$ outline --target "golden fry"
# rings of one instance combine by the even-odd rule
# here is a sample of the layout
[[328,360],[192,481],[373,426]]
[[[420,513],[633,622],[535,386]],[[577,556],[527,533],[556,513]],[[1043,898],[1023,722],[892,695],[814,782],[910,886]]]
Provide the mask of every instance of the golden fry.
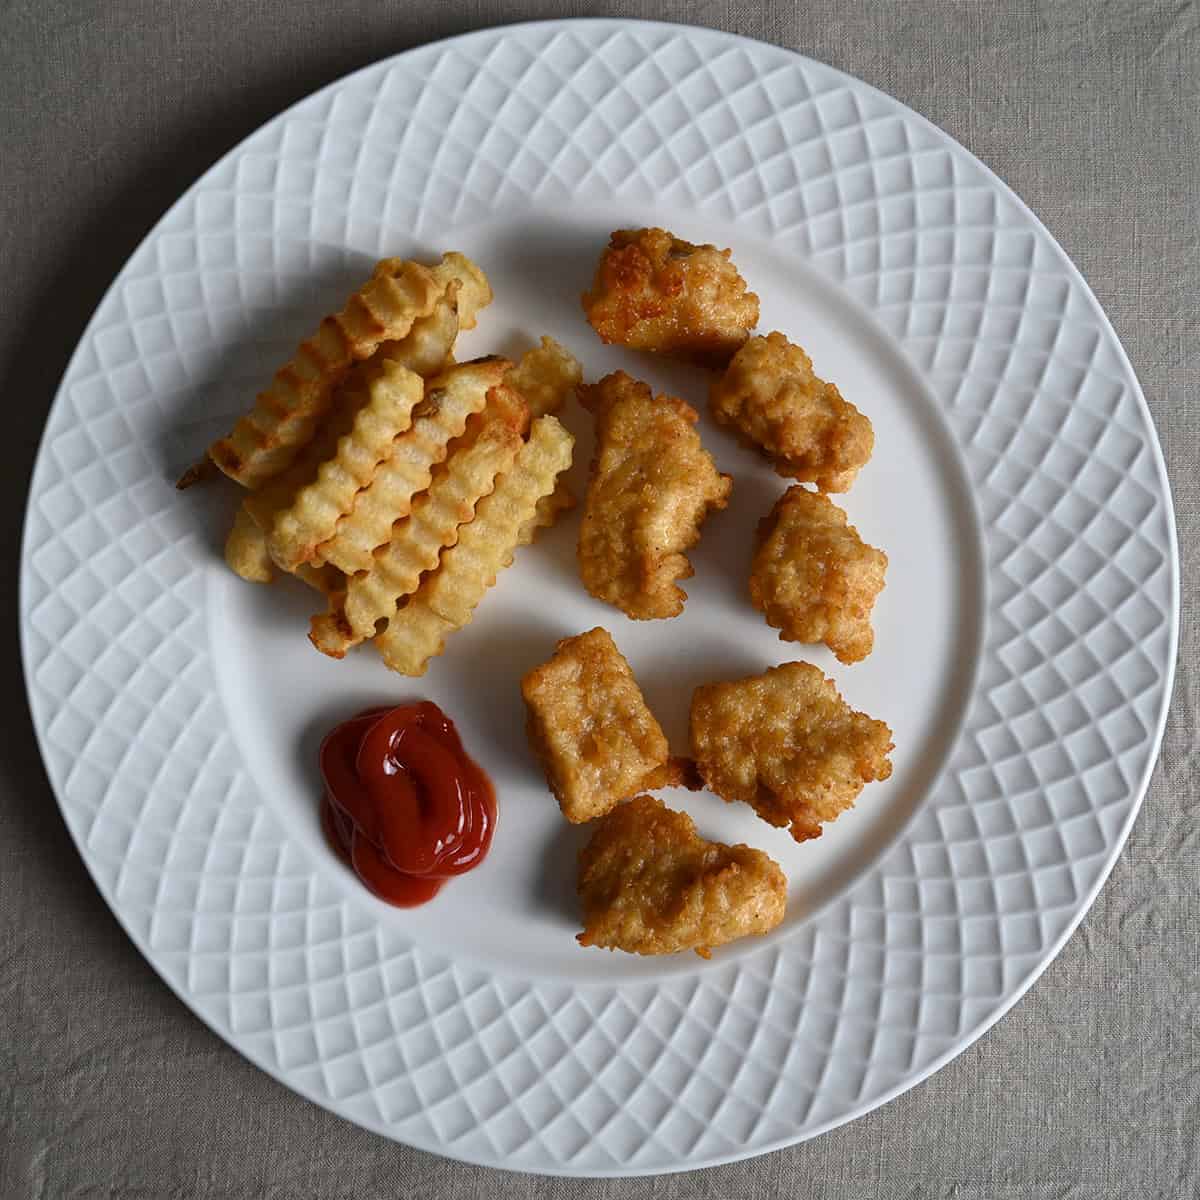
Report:
[[431,482],[433,468],[446,458],[449,442],[463,434],[469,416],[483,409],[489,391],[498,385],[511,364],[505,359],[493,357],[456,365],[428,382],[424,398],[413,411],[413,426],[394,441],[392,455],[380,466],[370,484],[357,494],[353,508],[339,520],[332,538],[315,549],[317,560],[332,563],[347,574],[370,569],[375,549],[389,542],[394,523],[410,514],[414,497],[425,490]]
[[[271,583],[274,578],[274,564],[269,554],[266,535],[251,515],[245,501],[236,513],[234,525],[226,542],[225,553],[226,563],[243,579],[259,583]],[[300,564],[291,574],[328,597],[345,591],[345,576],[333,567],[314,567],[308,564]]]
[[794,484],[776,503],[769,515],[760,522],[757,547],[750,574],[750,594],[754,604],[785,641],[826,644],[842,663],[858,662],[870,653],[875,639],[869,618],[877,596],[884,586],[888,555],[864,543],[841,509],[825,496]]
[[539,499],[533,516],[523,524],[518,533],[517,545],[527,545],[534,541],[541,529],[552,527],[564,511],[568,511],[575,506],[576,501],[567,483],[560,479],[553,492]]
[[431,314],[414,323],[412,330],[403,339],[381,343],[375,357],[388,358],[428,379],[453,364],[453,347],[460,329],[474,329],[478,311],[492,302],[493,294],[486,277],[479,267],[459,252],[448,252],[430,272],[442,293]]
[[369,362],[387,359],[427,379],[439,373],[452,364],[453,348],[459,332],[459,322],[457,296],[460,285],[455,279],[436,303],[430,314],[417,320],[407,335],[402,339],[382,343]]
[[341,571],[329,565],[317,566],[307,563],[302,563],[291,573],[326,597],[331,598],[343,594],[346,586],[346,577]]
[[543,335],[540,345],[524,354],[517,365],[509,371],[505,381],[525,398],[534,417],[558,411],[582,380],[582,367],[576,358],[552,338]]
[[729,476],[719,473],[694,427],[699,415],[679,398],[663,395],[653,397],[650,387],[619,371],[578,390],[582,403],[597,416],[597,448],[583,514],[578,551],[582,579],[590,595],[613,604],[633,619],[669,618],[680,614],[687,596],[675,582],[694,573],[684,552],[698,541],[700,526],[710,508],[725,508],[732,486]]
[[659,228],[615,231],[599,262],[591,291],[582,297],[586,318],[603,341],[680,358],[708,366],[723,366],[744,343],[759,319],[759,302],[730,260],[730,250],[688,243]]
[[439,264],[429,269],[437,284],[444,290],[454,283],[458,284],[456,302],[460,329],[469,331],[477,326],[477,313],[493,301],[493,293],[489,282],[483,271],[471,260],[459,252],[451,251],[444,254]]
[[570,466],[574,439],[555,417],[547,415],[535,421],[511,468],[497,482],[494,491],[478,503],[474,519],[460,528],[457,544],[443,551],[438,569],[430,574],[374,641],[388,666],[404,675],[423,675],[429,659],[443,652],[446,634],[465,626],[498,573],[509,562],[523,527],[533,518],[539,498],[553,493],[557,476]]
[[351,431],[356,413],[367,401],[367,392],[358,373],[351,371],[335,391],[335,402],[318,427],[311,440],[303,446],[288,468],[248,493],[242,504],[265,535],[269,534],[278,515],[290,505],[299,491],[315,480],[321,463],[332,457],[336,452],[339,441]]
[[209,457],[229,476],[251,489],[286,469],[328,408],[333,389],[353,363],[370,357],[382,342],[406,337],[416,320],[429,314],[445,290],[426,267],[400,260],[385,260],[365,286],[352,296],[341,313],[326,318],[313,336],[301,343],[295,358],[278,372],[268,389],[258,395],[254,409],[239,421],[229,435],[210,446]]
[[447,460],[435,469],[429,489],[415,499],[410,516],[394,525],[390,542],[374,552],[372,567],[349,578],[343,607],[313,619],[312,641],[326,653],[335,648],[339,658],[349,647],[375,635],[377,622],[395,614],[401,600],[417,590],[423,574],[436,568],[442,548],[455,544],[460,526],[473,518],[477,502],[493,490],[497,477],[510,468],[520,448],[527,411],[524,401],[508,388],[493,389],[484,412],[472,417],[462,438],[452,444]]
[[843,398],[836,387],[815,375],[809,355],[779,332],[752,338],[734,357],[725,373],[713,380],[710,390],[711,409],[718,422],[733,427],[768,455],[778,473],[805,482],[815,483],[820,491],[840,493],[849,490],[859,469],[871,458],[875,436],[869,419]]
[[591,839],[580,854],[578,890],[583,910],[583,932],[577,936],[578,943],[644,955],[670,954],[692,949],[707,959],[712,948],[745,936],[762,935],[780,924],[786,912],[787,884],[781,868],[764,852],[745,845],[728,845],[701,839],[690,816],[671,810],[653,797],[642,795],[616,807],[598,822]]
[[274,573],[265,535],[242,504],[236,512],[233,525],[226,541],[224,555],[226,562],[234,572],[247,581],[266,584],[272,582]]
[[313,558],[316,547],[331,538],[341,517],[353,508],[359,491],[370,483],[379,467],[392,453],[395,439],[410,427],[413,411],[424,395],[422,377],[386,358],[367,385],[368,402],[357,411],[350,432],[339,440],[335,456],[321,463],[314,481],[299,490],[289,507],[277,515],[267,542],[273,559],[288,571]]
[[204,456],[187,467],[176,482],[176,489],[185,490],[198,483],[206,482],[221,473],[205,451]]
[[548,782],[567,820],[577,824],[594,819],[641,791],[672,783],[667,738],[647,706],[631,670],[607,630],[599,628],[558,642],[553,657],[524,675],[521,687],[528,714],[527,733],[530,745],[541,762]]
[[818,668],[804,662],[793,662],[769,669],[761,676],[700,686],[694,694],[691,712],[691,748],[700,774],[709,788],[725,800],[749,803],[769,824],[787,828],[797,842],[819,836],[823,825],[851,807],[866,783],[889,778],[892,767],[887,755],[894,747],[888,725],[851,709]]

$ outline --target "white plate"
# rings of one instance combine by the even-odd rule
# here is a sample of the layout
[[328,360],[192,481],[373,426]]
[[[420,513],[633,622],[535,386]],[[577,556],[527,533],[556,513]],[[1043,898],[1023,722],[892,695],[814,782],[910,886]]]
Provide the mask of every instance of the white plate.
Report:
[[[530,1171],[601,1175],[690,1169],[782,1147],[848,1120],[918,1082],[992,1024],[1039,974],[1087,909],[1122,846],[1156,756],[1170,685],[1177,625],[1177,553],[1161,455],[1131,368],[1091,293],[1049,235],[999,181],[951,140],[893,100],[837,72],[773,47],[699,29],[615,21],[532,24],[465,36],[381,62],[315,95],[263,127],[187,192],[124,267],[82,338],[52,410],[33,480],[22,562],[22,629],[31,708],[52,783],[87,866],[135,943],[180,996],[232,1045],[298,1092],[383,1135],[458,1158]],[[582,356],[589,377],[621,365],[705,407],[705,377],[601,346],[582,321],[577,297],[611,228],[653,223],[727,246],[763,301],[762,327],[785,329],[875,422],[877,453],[844,503],[865,537],[892,558],[871,659],[846,669],[821,650],[780,643],[746,602],[748,536],[784,483],[705,420],[703,438],[736,483],[730,508],[707,523],[682,619],[636,624],[584,595],[573,570],[574,517],[527,551],[419,684],[389,675],[371,654],[331,663],[304,640],[312,599],[301,587],[252,588],[219,561],[232,488],[175,493],[171,480],[380,256],[461,248],[485,265],[498,293],[468,348],[511,350],[548,331]],[[741,807],[675,793],[709,834],[766,847],[791,876],[790,917],[774,936],[698,957],[645,960],[576,947],[572,889],[577,831],[563,824],[524,744],[517,678],[563,635],[601,624],[612,630],[679,749],[693,685],[804,656],[828,670],[851,702],[893,725],[895,772],[814,843],[799,847]],[[317,829],[315,747],[324,729],[362,705],[418,694],[443,704],[497,784],[502,812],[491,858],[424,909],[404,913],[375,902],[328,852]],[[590,434],[576,412],[578,486],[590,454]]]

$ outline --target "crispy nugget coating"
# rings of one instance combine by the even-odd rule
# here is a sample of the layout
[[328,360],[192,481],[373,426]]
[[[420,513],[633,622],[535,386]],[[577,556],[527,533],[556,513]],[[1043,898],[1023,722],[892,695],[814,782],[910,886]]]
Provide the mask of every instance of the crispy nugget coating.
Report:
[[661,228],[615,231],[600,259],[591,291],[582,296],[586,318],[603,341],[663,354],[712,367],[724,366],[746,340],[759,318],[759,302],[730,260],[730,250],[684,242]]
[[730,477],[719,472],[694,427],[699,415],[682,400],[664,394],[655,398],[648,386],[619,371],[578,390],[581,403],[597,417],[597,443],[579,536],[578,555],[582,580],[590,595],[613,604],[632,619],[670,618],[681,613],[687,595],[675,582],[694,572],[684,552],[699,540],[700,526],[710,508],[724,509],[733,485]]
[[764,451],[780,474],[816,485],[823,492],[844,492],[849,490],[859,469],[870,459],[874,445],[874,431],[868,418],[843,398],[836,387],[815,375],[809,355],[779,332],[752,338],[737,353],[723,375],[714,379],[709,389],[712,413],[720,423],[731,426]]
[[628,663],[607,631],[600,627],[560,641],[552,658],[524,675],[521,689],[528,711],[527,734],[565,817],[574,824],[592,820],[643,789],[660,787],[674,781],[666,737],[645,702]]
[[578,892],[582,903],[584,931],[576,937],[580,944],[646,955],[668,954],[693,949],[706,958],[711,948],[745,936],[763,934],[780,924],[785,914],[787,886],[782,869],[764,852],[745,845],[732,846],[699,838],[690,816],[669,809],[656,799],[642,794],[605,815],[581,853]]
[[707,684],[696,689],[691,708],[691,748],[700,773],[710,789],[725,800],[749,803],[769,824],[788,828],[797,842],[820,836],[823,825],[851,807],[866,783],[890,777],[892,767],[887,755],[894,747],[888,725],[851,709],[818,668],[803,662],[790,662],[768,670],[765,674],[736,681]]
[[825,496],[796,485],[783,494],[760,524],[749,584],[751,599],[772,627],[779,629],[781,640],[825,644],[843,664],[860,661],[870,653],[875,639],[869,618],[877,596],[884,586],[888,559],[886,553],[864,543],[842,509]]

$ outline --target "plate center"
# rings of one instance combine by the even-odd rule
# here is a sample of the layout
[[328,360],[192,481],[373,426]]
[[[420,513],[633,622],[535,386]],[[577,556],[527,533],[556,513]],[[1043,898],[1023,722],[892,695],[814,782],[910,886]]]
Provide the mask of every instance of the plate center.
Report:
[[[438,247],[396,241],[400,255],[461,248],[487,270],[498,299],[462,343],[459,357],[497,351],[514,356],[547,332],[578,354],[589,380],[619,367],[683,398],[701,412],[701,438],[735,483],[729,509],[710,517],[695,551],[685,613],[672,621],[634,622],[584,593],[574,564],[578,508],[517,558],[482,603],[471,626],[455,635],[422,680],[390,674],[368,646],[340,663],[321,657],[306,640],[309,617],[321,607],[317,595],[288,580],[268,588],[243,583],[214,560],[210,591],[213,647],[222,699],[259,795],[311,854],[315,867],[388,926],[434,952],[523,975],[609,983],[698,970],[702,964],[691,954],[656,960],[581,949],[575,943],[574,861],[588,831],[564,823],[525,742],[519,677],[552,653],[557,638],[602,625],[615,636],[677,753],[686,753],[690,694],[700,683],[758,672],[783,661],[806,660],[823,668],[854,707],[889,722],[896,742],[891,780],[867,786],[857,804],[815,841],[798,846],[743,805],[727,805],[708,793],[665,792],[667,803],[690,811],[704,835],[764,848],[790,876],[789,917],[772,938],[785,937],[868,870],[930,792],[954,741],[975,675],[983,617],[981,540],[963,464],[929,390],[897,345],[866,312],[801,257],[708,220],[635,209],[617,214],[514,213],[447,235]],[[875,650],[864,663],[843,667],[826,649],[782,642],[749,603],[747,583],[754,527],[788,483],[710,421],[705,372],[602,346],[583,321],[578,301],[615,219],[623,225],[665,224],[683,238],[733,246],[735,261],[762,301],[761,332],[778,328],[809,351],[816,368],[872,419],[877,437],[875,455],[841,503],[864,539],[889,554],[887,585],[874,610]],[[458,723],[465,745],[496,783],[500,812],[492,853],[478,870],[452,882],[424,909],[398,911],[372,899],[324,845],[317,819],[317,746],[327,729],[365,706],[432,698]],[[592,447],[590,419],[573,403],[563,418],[578,437],[570,482],[582,498]],[[731,946],[713,956],[713,965],[755,950],[762,940]]]

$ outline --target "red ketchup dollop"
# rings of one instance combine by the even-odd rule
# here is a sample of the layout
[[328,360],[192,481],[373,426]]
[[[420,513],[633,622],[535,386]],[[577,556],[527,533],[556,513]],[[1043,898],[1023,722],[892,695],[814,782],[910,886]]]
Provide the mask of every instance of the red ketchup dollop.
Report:
[[321,743],[320,765],[326,788],[321,807],[321,825],[332,847],[375,895],[396,906],[411,907],[430,901],[449,877],[467,872],[480,863],[489,849],[496,820],[496,800],[490,780],[465,752],[453,723],[433,702],[423,702],[409,706],[371,708],[334,728]]

